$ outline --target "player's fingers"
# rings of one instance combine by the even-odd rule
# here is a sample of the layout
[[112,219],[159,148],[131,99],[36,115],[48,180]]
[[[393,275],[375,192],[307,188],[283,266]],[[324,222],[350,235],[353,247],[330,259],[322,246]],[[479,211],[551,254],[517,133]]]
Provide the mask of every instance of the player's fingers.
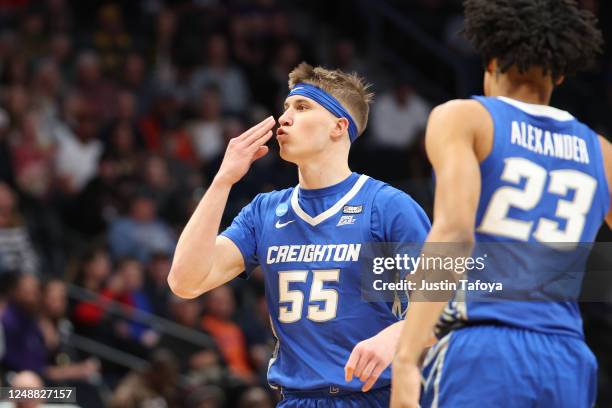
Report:
[[361,357],[355,367],[354,373],[355,377],[361,378],[362,375],[364,370],[368,365],[368,364],[372,362],[372,354],[367,352],[368,351],[362,351],[361,353]]
[[[256,139],[252,140],[252,143],[249,145],[248,149],[256,150],[261,146],[268,142],[272,136],[273,134],[273,130],[269,130],[261,136]],[[245,141],[246,144],[249,141]]]
[[259,146],[253,158],[253,161],[255,161],[266,155],[268,153],[269,149],[268,147],[264,145],[265,146]]
[[270,126],[271,124],[276,123],[276,122],[273,117],[274,116],[270,116],[248,129],[240,135],[235,138],[238,141],[242,141],[246,139],[253,134],[253,133],[266,126]]
[[384,370],[385,369],[381,365],[377,365],[374,369],[364,385],[363,384],[362,391],[364,392],[368,392],[373,386]]
[[358,348],[354,348],[345,366],[345,381],[348,382],[352,381],[355,369],[356,366],[359,361],[360,357],[360,353]]
[[259,125],[243,139],[242,138],[242,142],[247,146],[249,146],[256,142],[267,134],[267,132],[271,130],[273,126],[277,123],[271,115],[270,117],[260,123],[260,127]]
[[374,360],[370,360],[363,370],[360,376],[359,377],[362,382],[366,382],[370,376],[377,364],[378,363]]

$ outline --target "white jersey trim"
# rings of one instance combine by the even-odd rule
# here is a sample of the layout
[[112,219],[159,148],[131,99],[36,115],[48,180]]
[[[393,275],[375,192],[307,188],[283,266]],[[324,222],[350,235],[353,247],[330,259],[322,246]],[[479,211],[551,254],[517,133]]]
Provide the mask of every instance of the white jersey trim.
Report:
[[567,121],[575,119],[569,112],[565,111],[546,105],[531,104],[520,101],[506,97],[498,96],[497,99],[514,106],[523,111],[529,114],[537,116],[548,117],[554,119],[558,121]]
[[299,186],[296,186],[293,191],[291,198],[291,205],[293,210],[297,216],[312,226],[315,226],[326,220],[335,214],[349,201],[356,195],[367,180],[370,177],[366,175],[361,175],[352,188],[337,202],[327,210],[313,218],[305,212],[299,205],[298,198]]

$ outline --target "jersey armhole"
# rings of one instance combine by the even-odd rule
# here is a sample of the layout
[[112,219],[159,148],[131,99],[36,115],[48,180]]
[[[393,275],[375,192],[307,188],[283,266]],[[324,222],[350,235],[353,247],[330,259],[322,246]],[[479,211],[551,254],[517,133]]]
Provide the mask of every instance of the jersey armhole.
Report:
[[[492,165],[494,161],[493,158],[499,156],[499,151],[502,147],[499,138],[497,134],[497,120],[496,116],[493,112],[490,105],[491,102],[485,97],[479,96],[473,96],[472,98],[480,103],[485,109],[489,115],[491,119],[493,128],[492,136],[492,144],[490,152],[488,154],[479,164],[481,170],[489,170]],[[482,176],[486,175],[486,171]]]
[[[385,242],[385,236],[382,237],[382,241],[378,241],[374,233],[374,229],[372,224],[373,220],[372,221],[372,216],[374,212],[374,207],[380,190],[387,184],[379,182],[377,185],[371,186],[368,188],[375,188],[375,190],[371,196],[369,208],[370,208],[368,234],[367,238],[373,243],[380,242]],[[379,228],[382,226],[382,218],[379,210],[377,213],[378,218]]]

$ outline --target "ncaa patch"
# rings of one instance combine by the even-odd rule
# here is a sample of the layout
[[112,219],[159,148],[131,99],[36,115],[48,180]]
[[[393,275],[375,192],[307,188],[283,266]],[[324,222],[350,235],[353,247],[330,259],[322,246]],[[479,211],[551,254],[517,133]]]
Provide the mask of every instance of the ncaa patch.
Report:
[[363,205],[353,206],[349,205],[345,205],[343,208],[343,213],[346,214],[358,214],[362,212],[363,210]]
[[280,217],[284,215],[288,212],[288,207],[287,203],[282,203],[278,205],[275,211],[276,216]]

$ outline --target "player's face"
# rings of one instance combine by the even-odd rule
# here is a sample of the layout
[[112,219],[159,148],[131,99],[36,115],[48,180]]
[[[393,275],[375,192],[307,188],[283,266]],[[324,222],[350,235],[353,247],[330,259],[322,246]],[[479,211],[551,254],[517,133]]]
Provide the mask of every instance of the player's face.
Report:
[[283,159],[298,164],[302,161],[312,157],[325,150],[331,140],[330,136],[336,125],[338,119],[315,101],[300,95],[295,95],[287,98],[284,107],[285,111],[279,118],[279,127],[277,131],[277,138],[280,148],[280,154]]

